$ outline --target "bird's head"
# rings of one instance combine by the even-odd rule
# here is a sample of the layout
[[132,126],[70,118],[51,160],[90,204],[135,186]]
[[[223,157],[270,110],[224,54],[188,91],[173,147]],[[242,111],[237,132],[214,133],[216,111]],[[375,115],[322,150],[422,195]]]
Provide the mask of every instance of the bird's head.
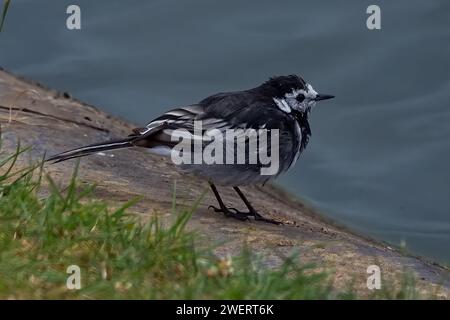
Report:
[[316,103],[318,101],[334,98],[334,95],[322,94],[317,93],[310,84],[305,82],[301,77],[294,75],[287,76],[277,76],[271,78],[260,87],[264,92],[264,94],[271,96],[274,101],[281,110],[288,113],[292,112],[292,110],[300,112],[309,112]]

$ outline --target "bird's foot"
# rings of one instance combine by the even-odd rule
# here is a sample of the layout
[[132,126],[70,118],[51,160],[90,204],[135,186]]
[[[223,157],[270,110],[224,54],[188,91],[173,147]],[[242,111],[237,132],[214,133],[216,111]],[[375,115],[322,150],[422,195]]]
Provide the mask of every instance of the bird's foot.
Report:
[[219,208],[211,205],[207,208],[210,209],[212,208],[215,212],[219,212],[224,214],[226,217],[230,217],[243,221],[250,220],[248,216],[250,216],[248,214],[241,212],[234,208],[220,207]]
[[218,208],[214,206],[209,206],[209,209],[213,208],[215,212],[219,212],[223,213],[227,217],[232,217],[242,221],[250,220],[249,217],[252,216],[254,217],[255,221],[260,221],[264,222],[278,225],[282,224],[281,222],[271,219],[266,218],[264,217],[254,210],[246,212],[240,211],[234,208]]

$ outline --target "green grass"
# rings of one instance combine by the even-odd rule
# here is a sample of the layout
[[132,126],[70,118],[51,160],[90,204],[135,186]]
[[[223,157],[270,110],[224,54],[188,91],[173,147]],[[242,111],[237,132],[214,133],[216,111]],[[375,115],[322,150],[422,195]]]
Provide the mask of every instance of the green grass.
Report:
[[7,12],[10,4],[10,0],[3,0],[3,5],[2,12],[0,16],[0,32],[2,31],[3,27],[6,17]]
[[[166,226],[157,217],[149,218],[145,223],[127,212],[134,200],[115,210],[104,201],[96,200],[93,195],[93,186],[81,186],[77,181],[75,171],[68,187],[61,191],[49,176],[42,175],[42,166],[36,165],[26,169],[16,170],[15,163],[19,155],[24,152],[18,145],[16,153],[0,161],[0,298],[31,299],[51,298],[101,299],[294,299],[357,298],[352,292],[338,292],[330,286],[331,275],[311,272],[311,266],[300,265],[295,256],[288,259],[277,269],[267,269],[245,248],[240,255],[222,260],[214,255],[211,248],[198,248],[196,244],[197,234],[186,230],[186,224],[195,208],[177,213],[176,221]],[[81,290],[70,290],[66,288],[67,268],[71,265],[78,265],[81,271]],[[414,287],[408,286],[401,291],[404,295],[392,294],[396,290],[375,298],[409,298]],[[46,178],[46,196],[41,196],[40,188]]]

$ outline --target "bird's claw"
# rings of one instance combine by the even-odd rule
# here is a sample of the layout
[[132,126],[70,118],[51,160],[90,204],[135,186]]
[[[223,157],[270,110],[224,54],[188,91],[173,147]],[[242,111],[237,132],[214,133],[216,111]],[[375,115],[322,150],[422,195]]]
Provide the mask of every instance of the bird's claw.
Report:
[[226,217],[230,217],[243,221],[250,220],[248,216],[248,215],[238,211],[237,209],[233,208],[229,208],[223,207],[225,208],[219,208],[211,205],[207,208],[210,209],[212,208],[215,212],[219,212],[223,213]]
[[227,217],[232,217],[242,221],[250,220],[248,216],[253,216],[255,220],[255,221],[259,221],[273,224],[278,225],[282,224],[282,222],[266,218],[261,215],[257,212],[246,212],[240,211],[235,208],[229,207],[231,208],[220,208],[210,205],[208,209],[212,208],[215,212],[219,212],[223,213]]

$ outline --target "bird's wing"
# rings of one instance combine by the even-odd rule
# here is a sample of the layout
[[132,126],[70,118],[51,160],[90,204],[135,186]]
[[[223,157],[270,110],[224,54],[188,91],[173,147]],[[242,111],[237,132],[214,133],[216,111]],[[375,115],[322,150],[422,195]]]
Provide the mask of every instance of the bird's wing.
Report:
[[144,128],[137,128],[133,130],[134,135],[141,137],[136,145],[146,147],[164,146],[173,147],[177,142],[176,136],[180,134],[174,134],[175,130],[189,134],[191,139],[201,139],[201,136],[194,136],[195,120],[201,120],[202,128],[201,135],[205,131],[226,126],[226,124],[223,119],[204,117],[205,113],[205,108],[201,105],[197,104],[177,108],[166,112],[146,125]]
[[245,128],[258,129],[262,128],[283,130],[289,127],[293,128],[295,123],[294,118],[279,109],[273,100],[245,92],[239,92],[234,94],[224,95],[220,94],[213,100],[204,108],[204,112],[197,118],[202,119],[219,119],[223,122],[227,123],[227,126],[231,128]]
[[[182,136],[195,140],[203,140],[203,133],[209,130],[217,129],[223,132],[230,129],[279,129],[279,138],[288,152],[279,156],[288,157],[295,154],[300,145],[301,134],[294,118],[278,109],[274,102],[262,99],[254,101],[249,96],[220,94],[213,100],[209,99],[208,103],[203,103],[172,109],[152,121],[144,128],[135,129],[135,133],[142,137],[134,144],[150,148],[162,146],[171,148],[179,142],[180,132],[174,134],[175,129],[183,131]],[[195,131],[194,121],[201,121],[201,132]],[[245,132],[240,131],[246,140]],[[292,159],[286,159],[287,162],[292,162]]]
[[[240,97],[230,96],[222,97],[209,105],[201,116],[208,119],[220,118],[224,124],[224,128],[236,129],[237,128],[258,130],[263,129],[271,130],[278,129],[279,137],[279,143],[278,148],[280,160],[281,171],[287,170],[290,166],[294,164],[301,151],[302,141],[308,137],[303,137],[303,132],[294,116],[286,113],[280,110],[272,99],[241,93]],[[271,143],[268,143],[266,151],[271,153]],[[273,137],[272,132],[269,137]],[[233,107],[229,108],[230,103]],[[246,134],[243,130],[242,134]]]

